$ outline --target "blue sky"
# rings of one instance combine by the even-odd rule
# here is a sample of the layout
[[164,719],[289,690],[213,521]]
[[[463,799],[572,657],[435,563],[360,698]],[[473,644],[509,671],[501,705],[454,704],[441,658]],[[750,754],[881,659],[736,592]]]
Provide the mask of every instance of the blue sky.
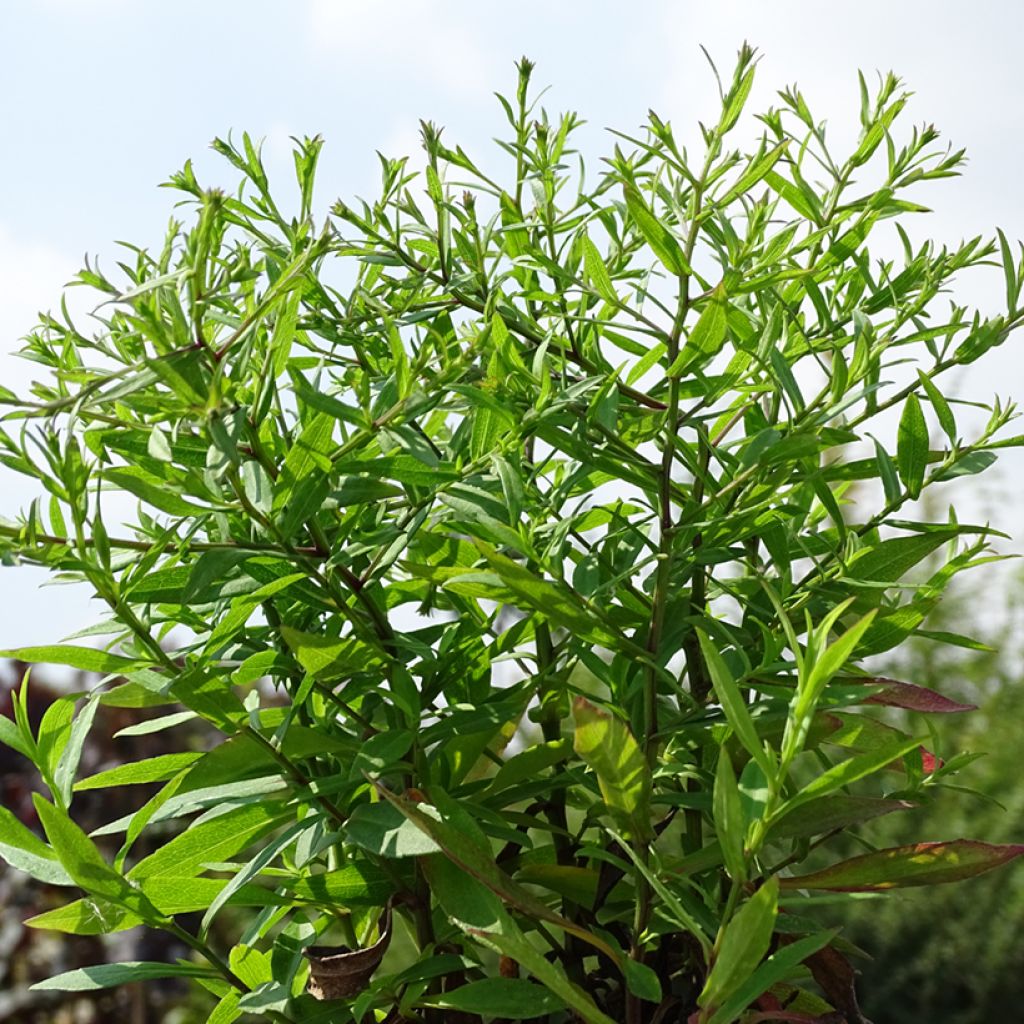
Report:
[[[323,211],[334,198],[370,193],[375,182],[377,148],[393,155],[415,151],[420,117],[446,125],[446,139],[478,152],[501,127],[493,91],[513,88],[513,61],[524,53],[539,63],[534,81],[551,87],[544,101],[552,110],[575,109],[589,120],[583,147],[596,161],[606,125],[632,131],[650,106],[682,128],[713,111],[714,84],[698,45],[708,48],[724,74],[745,37],[764,53],[751,106],[767,106],[776,89],[798,81],[817,117],[825,117],[839,140],[854,133],[858,99],[856,71],[896,70],[914,91],[909,120],[933,122],[972,158],[966,177],[939,185],[926,200],[937,209],[925,226],[931,236],[950,241],[1003,227],[1011,238],[1024,236],[1024,201],[1019,194],[1024,138],[1019,128],[1024,86],[1018,70],[1021,17],[1016,5],[987,0],[972,3],[862,0],[855,7],[800,0],[700,2],[522,0],[515,4],[453,0],[320,0],[142,3],[125,0],[38,0],[4,5],[0,18],[0,126],[4,139],[0,181],[0,380],[9,386],[27,381],[32,369],[10,356],[40,308],[53,306],[86,252],[112,266],[118,238],[156,245],[172,212],[173,195],[157,187],[191,155],[205,183],[231,185],[233,176],[208,150],[209,140],[232,130],[265,137],[269,165],[287,176],[290,135],[322,133],[327,139],[319,199]],[[96,616],[78,588],[38,589],[42,574],[20,567],[0,575],[0,648],[55,640]],[[1019,347],[1023,334],[963,384],[969,394],[1024,399]],[[1003,281],[995,270],[989,278],[965,281],[961,297],[998,311]],[[1010,501],[991,510],[996,525],[1014,531],[1023,490],[1017,472],[1005,485]],[[11,518],[31,492],[8,474],[0,475],[0,515]]]

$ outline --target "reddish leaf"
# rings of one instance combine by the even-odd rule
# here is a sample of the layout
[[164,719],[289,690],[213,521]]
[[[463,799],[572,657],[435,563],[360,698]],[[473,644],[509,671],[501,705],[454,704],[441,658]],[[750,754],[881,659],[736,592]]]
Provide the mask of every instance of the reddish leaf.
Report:
[[781,879],[781,885],[787,889],[822,889],[834,891],[877,891],[891,888],[933,885],[957,881],[981,874],[1008,862],[1024,854],[1024,844],[995,845],[973,840],[955,840],[946,842],[930,842],[880,850],[841,862],[812,874]]
[[854,969],[844,955],[830,946],[826,946],[805,961],[815,980],[831,1004],[842,1013],[848,1024],[870,1024],[862,1015],[856,996]]
[[874,687],[883,687],[882,691],[865,698],[864,703],[895,707],[925,713],[955,713],[976,710],[977,705],[960,703],[944,696],[931,689],[882,677],[875,677],[859,681]]
[[[919,748],[921,760],[922,768],[925,774],[931,774],[943,767],[945,763],[943,759],[929,751],[922,744]],[[888,770],[905,771],[906,767],[902,758],[890,762],[886,767]]]

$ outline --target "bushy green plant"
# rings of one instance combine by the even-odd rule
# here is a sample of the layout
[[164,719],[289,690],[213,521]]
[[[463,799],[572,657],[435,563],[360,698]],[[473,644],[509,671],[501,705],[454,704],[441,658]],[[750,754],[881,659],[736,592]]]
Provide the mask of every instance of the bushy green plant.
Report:
[[[217,1024],[248,1014],[292,1021],[510,1019],[612,1021],[861,1020],[840,939],[803,913],[817,890],[882,889],[963,879],[1016,857],[1023,848],[960,840],[890,849],[805,872],[808,852],[872,817],[905,810],[964,762],[935,762],[916,733],[881,722],[885,704],[926,708],[942,696],[881,678],[862,664],[919,635],[949,646],[969,641],[926,626],[950,579],[989,558],[989,529],[915,517],[915,498],[993,462],[1013,407],[995,400],[977,437],[962,438],[945,376],[1003,342],[1019,323],[1023,268],[1004,239],[942,247],[907,236],[919,185],[957,173],[962,154],[937,149],[932,126],[895,134],[906,96],[892,75],[862,97],[860,142],[841,159],[795,88],[764,115],[752,150],[731,143],[754,77],[754,52],[744,47],[717,113],[690,148],[654,113],[638,138],[621,137],[595,180],[571,151],[577,115],[552,119],[529,98],[530,62],[506,101],[508,174],[490,173],[424,123],[425,172],[383,156],[380,199],[336,206],[322,228],[312,219],[319,137],[296,144],[297,206],[285,208],[249,138],[214,143],[243,179],[232,194],[201,186],[190,164],[170,180],[190,213],[158,250],[130,247],[116,282],[92,265],[78,279],[102,298],[91,333],[67,317],[45,317],[24,351],[47,371],[28,399],[9,395],[1,458],[49,492],[0,533],[5,554],[87,582],[110,610],[103,651],[69,643],[17,653],[105,674],[95,692],[55,702],[36,736],[20,716],[0,722],[0,737],[35,763],[48,795],[36,798],[46,843],[5,813],[1,851],[18,868],[84,894],[30,924],[70,932],[107,932],[140,923],[174,933],[196,953],[189,963],[104,965],[49,980],[49,987],[95,986],[181,974],[215,995]],[[151,758],[76,780],[77,754],[98,702],[166,706],[165,728],[199,715],[224,737],[214,750]],[[124,839],[112,863],[73,821],[77,790],[160,782],[140,811],[103,829]],[[958,271],[997,263],[1006,274],[1007,312],[986,318],[945,299]],[[137,837],[170,821],[177,834],[156,854],[133,858]],[[117,527],[104,512],[111,491],[138,498],[134,522]],[[230,950],[209,939],[211,921],[231,913],[239,924]],[[923,579],[907,577],[938,552],[942,564]],[[896,254],[872,259],[870,237]]]

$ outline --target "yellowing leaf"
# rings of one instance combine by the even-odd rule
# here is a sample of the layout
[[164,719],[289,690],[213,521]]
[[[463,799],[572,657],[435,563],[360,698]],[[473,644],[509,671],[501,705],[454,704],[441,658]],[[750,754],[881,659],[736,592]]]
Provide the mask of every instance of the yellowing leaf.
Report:
[[576,697],[572,710],[575,726],[574,749],[594,771],[605,803],[613,814],[627,827],[634,838],[646,839],[651,837],[650,813],[651,777],[646,759],[627,725],[618,718],[594,705],[582,697]]
[[973,840],[956,840],[945,842],[929,842],[880,850],[843,861],[811,874],[783,879],[782,886],[788,889],[823,889],[833,891],[878,891],[892,888],[926,886],[958,881],[976,876],[1007,863],[1024,854],[1024,844],[995,845]]

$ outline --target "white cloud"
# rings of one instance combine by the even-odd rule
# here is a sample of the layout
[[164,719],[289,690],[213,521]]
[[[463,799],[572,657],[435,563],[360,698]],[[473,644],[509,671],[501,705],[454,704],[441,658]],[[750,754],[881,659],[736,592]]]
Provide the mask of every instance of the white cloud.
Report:
[[[313,51],[321,58],[343,63],[351,76],[351,65],[365,65],[373,69],[373,81],[380,82],[382,69],[387,69],[387,77],[426,81],[454,91],[475,92],[488,89],[494,62],[488,43],[496,39],[492,31],[487,39],[480,30],[478,5],[437,0],[387,0],[386,4],[355,0],[313,0],[308,9],[308,28]],[[357,98],[367,102],[372,97],[362,96]]]

